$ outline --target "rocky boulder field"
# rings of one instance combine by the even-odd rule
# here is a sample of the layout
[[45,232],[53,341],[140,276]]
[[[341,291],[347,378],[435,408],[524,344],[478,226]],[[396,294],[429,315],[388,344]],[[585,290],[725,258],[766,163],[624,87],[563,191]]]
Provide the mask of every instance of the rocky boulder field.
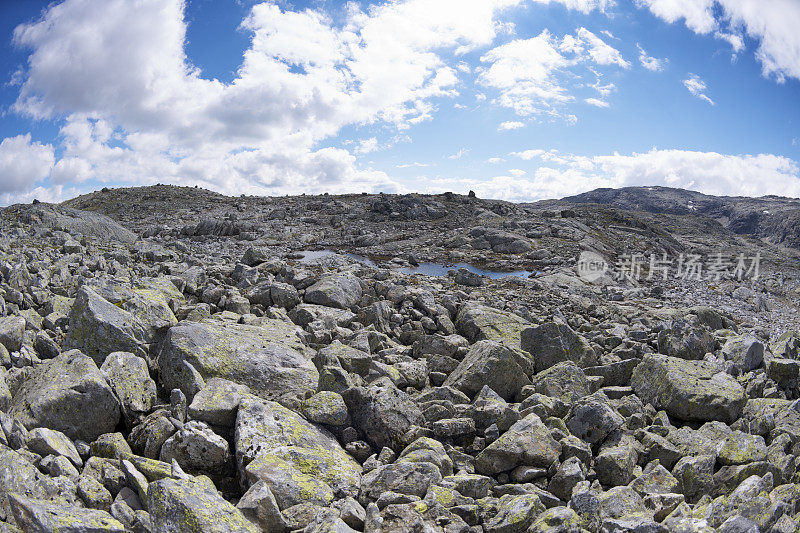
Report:
[[[99,191],[61,204],[16,205],[0,210],[0,532],[386,532],[508,533],[571,532],[794,532],[800,530],[800,347],[798,307],[800,255],[784,231],[732,224],[712,197],[690,197],[708,207],[699,213],[657,204],[668,196],[627,190],[625,200],[649,198],[644,210],[613,204],[607,193],[571,200],[516,204],[458,195],[359,195],[270,198],[221,196],[201,189],[157,186]],[[762,258],[758,278],[701,280],[653,275],[617,280],[610,272],[589,280],[576,268],[580,252],[591,251],[615,265],[628,254],[712,255],[716,251]],[[495,271],[526,271],[534,274],[502,277]],[[462,264],[445,275],[431,275],[453,263]],[[748,209],[767,209],[752,198]],[[673,204],[687,195],[670,193]]]

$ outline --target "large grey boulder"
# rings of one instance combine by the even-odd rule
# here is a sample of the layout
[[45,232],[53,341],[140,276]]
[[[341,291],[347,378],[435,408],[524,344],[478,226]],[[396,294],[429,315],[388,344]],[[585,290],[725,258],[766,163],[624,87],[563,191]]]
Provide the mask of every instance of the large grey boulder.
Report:
[[320,305],[342,309],[348,309],[357,304],[362,295],[362,289],[359,279],[351,273],[347,272],[324,277],[314,284],[306,289],[304,300],[307,303]]
[[424,462],[436,465],[443,477],[453,475],[453,462],[448,455],[443,446],[440,442],[428,437],[420,437],[405,448],[397,459],[397,463],[407,462],[416,463]]
[[76,350],[71,350],[34,367],[29,378],[23,382],[13,398],[10,414],[20,420],[27,428],[44,427],[60,431],[72,439],[81,439],[89,443],[104,433],[113,432],[120,418],[120,404],[101,372],[91,358]]
[[76,467],[80,467],[83,462],[73,442],[67,436],[60,432],[50,429],[41,427],[32,429],[28,433],[26,441],[26,445],[29,450],[42,456],[53,455],[59,455],[68,458]]
[[502,344],[510,348],[520,349],[520,333],[531,324],[518,315],[505,311],[500,310],[481,304],[471,302],[464,305],[459,311],[456,317],[455,325],[459,333],[473,343],[483,340],[491,340]]
[[19,351],[22,346],[26,322],[24,318],[20,316],[12,316],[10,317],[0,317],[0,344],[11,352]]
[[484,524],[484,533],[525,533],[535,520],[545,509],[538,496],[534,494],[524,494],[522,495],[506,495],[501,498],[498,504],[498,512]]
[[389,491],[401,494],[423,497],[431,485],[440,482],[442,478],[440,471],[436,465],[428,462],[399,462],[392,464],[383,465],[365,474],[362,480],[361,492],[364,497],[376,500],[380,495]]
[[357,494],[361,476],[361,467],[339,444],[335,437],[322,427],[307,421],[299,415],[275,402],[267,401],[249,395],[242,398],[237,415],[234,442],[237,463],[241,477],[248,485],[260,479],[271,483],[270,488],[278,498],[276,479],[270,475],[288,468],[303,476],[314,478],[327,485],[335,494],[352,496]]
[[80,507],[66,506],[46,501],[32,499],[16,494],[9,494],[9,502],[16,522],[22,531],[29,532],[89,533],[125,533],[124,526],[107,512],[99,509],[88,509]]
[[113,282],[89,286],[84,284],[78,291],[69,316],[69,330],[64,342],[65,347],[80,349],[100,365],[108,354],[119,351],[126,351],[145,358],[153,342],[177,321],[169,305],[170,299],[181,299],[182,295],[162,280],[143,280],[133,285]]
[[127,422],[131,424],[149,412],[156,401],[156,384],[149,374],[147,363],[144,359],[128,352],[113,352],[106,357],[100,369],[117,397],[120,401],[123,414]]
[[264,482],[260,481],[250,487],[250,488],[241,498],[237,504],[237,508],[244,514],[244,516],[261,527],[262,531],[270,532],[275,531],[281,532],[285,530],[287,526],[286,522],[281,513],[275,497]]
[[793,331],[788,331],[779,336],[778,339],[770,344],[770,350],[774,356],[778,358],[797,359],[800,355],[800,333]]
[[228,502],[215,490],[213,485],[195,478],[174,479],[166,478],[149,484],[146,497],[147,509],[151,518],[153,531],[173,533],[194,533],[200,531],[207,533],[220,533],[233,531],[257,533],[261,530],[246,518],[238,509]]
[[405,445],[404,436],[413,426],[423,426],[425,422],[424,416],[419,408],[409,397],[406,393],[391,385],[375,385],[368,387],[353,387],[343,392],[343,396],[352,418],[354,426],[362,431],[365,435],[367,440],[378,449],[385,447],[393,448],[397,453],[402,450]]
[[535,327],[527,328],[521,332],[521,346],[523,350],[531,354],[536,366],[536,371],[540,372],[562,362],[571,361],[575,363],[580,367],[588,367],[597,365],[597,356],[587,340],[577,333],[567,324],[561,320],[554,320]]
[[718,420],[729,424],[738,419],[747,400],[744,389],[729,375],[719,371],[715,364],[704,361],[693,361],[651,353],[645,357],[632,374],[631,387],[643,402],[652,404],[658,410],[665,410],[670,415],[682,420],[695,421],[705,421]]
[[518,395],[522,388],[530,383],[530,377],[534,372],[533,362],[520,351],[505,346],[496,342],[487,340],[475,343],[464,358],[444,382],[444,386],[450,386],[459,390],[470,396],[474,396],[485,386],[489,387],[504,399],[509,400]]
[[299,402],[308,392],[316,390],[319,375],[311,360],[311,352],[301,341],[293,324],[278,319],[269,319],[260,326],[246,325],[209,319],[199,322],[182,322],[168,330],[159,358],[159,365],[164,386],[168,390],[180,388],[190,399],[194,393],[193,382],[187,372],[187,364],[197,371],[204,380],[218,377],[249,387],[252,393],[267,399],[291,399]]
[[731,361],[740,372],[748,372],[761,366],[764,360],[765,345],[753,337],[743,336],[736,336],[728,339],[722,347],[722,353],[726,360]]
[[476,458],[475,465],[476,471],[482,474],[491,475],[510,470],[518,466],[527,466],[548,468],[558,459],[561,448],[560,443],[554,439],[539,417],[531,414],[512,425],[510,429],[487,447]]
[[245,471],[248,482],[256,484],[263,483],[274,496],[280,510],[303,504],[309,504],[320,507],[327,507],[336,498],[330,485],[314,474],[304,472],[300,466],[292,463],[273,453],[267,453],[259,456],[247,465]]
[[10,210],[16,210],[24,222],[33,225],[63,231],[77,233],[107,242],[118,242],[126,244],[132,244],[138,239],[137,235],[119,224],[108,216],[94,212],[75,209],[61,205],[57,205],[40,202],[36,204],[15,206]]
[[0,509],[5,517],[11,517],[11,508],[9,504],[8,495],[12,493],[23,496],[42,499],[47,498],[48,494],[45,483],[46,477],[36,467],[17,452],[0,443]]
[[567,420],[567,426],[571,433],[586,442],[593,444],[600,442],[612,432],[620,428],[624,422],[623,418],[611,408],[603,396],[599,394],[581,399],[573,405]]
[[176,460],[180,466],[187,471],[203,473],[219,471],[227,465],[230,458],[230,452],[228,442],[222,437],[213,432],[205,423],[198,421],[190,421],[164,442],[160,451],[160,460],[167,463]]
[[592,391],[589,381],[583,371],[573,361],[565,361],[550,367],[532,377],[531,388],[534,392],[550,397],[558,398],[568,402],[587,396]]
[[249,387],[220,378],[211,378],[205,385],[194,397],[188,408],[188,416],[193,419],[203,421],[209,424],[225,427],[232,427],[235,423],[238,406],[243,396],[250,393]]
[[713,352],[716,347],[716,340],[708,326],[695,320],[678,319],[669,323],[668,327],[658,333],[658,351],[663,354],[684,359],[701,360],[707,352]]

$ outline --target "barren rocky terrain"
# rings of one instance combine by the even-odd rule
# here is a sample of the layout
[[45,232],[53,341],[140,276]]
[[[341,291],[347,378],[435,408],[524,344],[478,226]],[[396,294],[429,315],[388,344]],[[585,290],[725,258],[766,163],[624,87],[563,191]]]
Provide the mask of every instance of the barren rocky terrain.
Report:
[[[800,201],[786,198],[722,198],[665,188],[601,190],[557,201],[516,204],[453,194],[227,197],[200,189],[160,186],[100,191],[59,204],[16,205],[0,210],[0,531],[228,532],[234,531],[518,533],[535,532],[795,532],[800,526],[800,338],[798,330]],[[587,252],[608,269],[586,272]]]

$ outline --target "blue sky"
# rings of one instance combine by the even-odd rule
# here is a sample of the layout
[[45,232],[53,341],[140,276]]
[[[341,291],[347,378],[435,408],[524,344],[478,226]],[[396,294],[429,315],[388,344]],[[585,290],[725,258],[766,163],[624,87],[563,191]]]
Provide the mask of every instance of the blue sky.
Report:
[[663,185],[689,188],[712,194],[800,196],[800,0],[399,0],[395,2],[162,0],[69,0],[54,2],[0,0],[0,77],[0,204],[42,199],[56,201],[101,187],[169,183],[204,186],[227,194],[282,194],[367,191],[408,192],[476,191],[480,196],[522,201],[564,196],[600,187]]

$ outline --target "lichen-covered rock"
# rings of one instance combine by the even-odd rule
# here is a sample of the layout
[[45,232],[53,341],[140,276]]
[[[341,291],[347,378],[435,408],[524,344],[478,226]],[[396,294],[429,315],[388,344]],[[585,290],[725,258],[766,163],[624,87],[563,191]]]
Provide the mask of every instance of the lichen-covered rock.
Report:
[[146,417],[136,426],[131,431],[128,439],[133,450],[137,453],[151,459],[156,459],[159,457],[161,448],[165,441],[175,433],[176,429],[174,425],[167,417],[166,411],[162,410],[157,410]]
[[98,479],[89,475],[81,476],[77,484],[77,493],[84,505],[91,509],[100,509],[109,512],[114,499],[110,492],[102,485]]
[[521,348],[532,356],[536,366],[536,371],[540,372],[564,361],[572,361],[580,367],[588,367],[597,365],[597,357],[593,349],[585,338],[578,334],[567,324],[560,320],[554,320],[535,327],[527,328],[521,332]]
[[117,351],[125,351],[134,353],[142,357],[146,356],[146,330],[132,314],[106,300],[91,287],[85,286],[78,290],[70,315],[69,335],[65,340],[65,346],[84,350],[100,365],[108,354]]
[[546,396],[564,399],[569,402],[587,395],[591,392],[589,382],[583,371],[573,361],[565,361],[552,366],[532,377],[531,382],[531,389],[535,392]]
[[94,533],[109,533],[113,532],[122,533],[126,532],[124,526],[106,511],[76,507],[70,507],[45,501],[36,500],[15,494],[10,494],[8,498],[17,524],[25,532]]
[[718,443],[718,450],[717,461],[723,465],[741,465],[765,460],[767,456],[767,447],[763,437],[758,435],[751,435],[738,430],[732,432],[720,443]]
[[302,402],[302,407],[303,413],[309,421],[332,426],[342,426],[346,424],[348,420],[348,414],[347,407],[341,395],[331,391],[322,391]]
[[465,411],[465,415],[473,419],[477,428],[481,430],[485,429],[492,425],[496,425],[500,431],[505,431],[518,421],[520,417],[519,412],[510,405],[501,397],[490,388],[486,385],[475,397],[472,403]]
[[748,372],[757,368],[762,365],[764,358],[764,345],[759,341],[753,337],[743,336],[737,336],[728,339],[722,347],[722,353],[726,360],[731,361],[740,372]]
[[657,494],[668,494],[675,493],[678,489],[678,481],[665,467],[659,464],[647,468],[644,472],[630,483],[631,488],[644,497],[648,495]]
[[390,491],[396,493],[423,497],[431,485],[440,482],[442,477],[438,467],[434,464],[426,462],[398,462],[393,464],[383,465],[365,474],[362,479],[361,488],[361,496],[372,499],[377,499],[380,495]]
[[159,365],[164,386],[168,390],[179,387],[189,398],[193,393],[191,383],[186,378],[186,363],[190,364],[206,381],[217,376],[249,387],[253,393],[266,399],[302,399],[308,392],[317,389],[318,373],[311,361],[309,349],[303,345],[296,333],[294,325],[280,320],[270,319],[260,326],[247,325],[208,319],[201,322],[183,322],[168,330],[159,358]]
[[521,465],[547,468],[558,459],[560,451],[560,444],[551,435],[548,429],[535,414],[531,414],[516,423],[505,433],[492,443],[476,457],[475,468],[479,473],[491,475],[510,470]]
[[595,469],[598,481],[603,485],[608,487],[626,485],[633,479],[638,457],[637,448],[638,444],[632,436],[619,432],[607,438],[602,445],[595,459]]
[[120,418],[120,404],[100,371],[92,359],[75,349],[36,366],[31,374],[14,396],[9,414],[18,418],[27,428],[44,427],[60,431],[72,439],[79,439],[90,442],[103,433],[113,432]]
[[0,509],[6,517],[11,517],[11,510],[7,496],[12,493],[38,499],[47,499],[48,491],[44,480],[45,476],[30,462],[17,452],[4,445],[0,445]]
[[581,399],[572,406],[567,421],[567,426],[572,434],[589,443],[594,444],[603,440],[607,435],[616,430],[624,423],[624,419],[611,408],[606,398],[600,394]]
[[144,359],[128,352],[113,352],[106,357],[100,369],[120,402],[123,415],[129,424],[136,421],[142,416],[150,411],[156,400],[156,384],[149,374],[147,363]]
[[687,501],[694,502],[702,496],[711,493],[714,482],[713,478],[715,461],[713,455],[701,455],[697,456],[688,456],[684,457],[677,462],[672,471],[672,475],[678,480],[678,492],[682,493],[686,497]]
[[199,531],[206,533],[221,533],[235,531],[257,533],[260,529],[251,522],[235,507],[224,499],[209,483],[201,481],[196,478],[176,479],[165,478],[149,484],[146,501],[154,531],[173,533],[195,533]]
[[69,316],[69,330],[64,342],[65,348],[78,348],[101,364],[108,354],[119,351],[130,352],[141,357],[146,357],[154,340],[177,321],[169,305],[169,299],[182,299],[182,295],[160,280],[142,280],[136,284],[106,283],[92,286],[84,285],[78,291]]
[[713,352],[717,344],[716,340],[707,326],[696,321],[681,319],[671,321],[667,328],[659,332],[658,339],[658,347],[659,353],[678,358],[692,360],[700,360],[707,352]]
[[73,442],[65,435],[61,432],[42,427],[29,430],[27,437],[26,444],[29,450],[43,456],[54,454],[63,456],[70,460],[77,467],[81,466],[83,462]]
[[731,423],[738,419],[747,400],[744,389],[730,376],[719,371],[714,364],[703,361],[692,361],[661,355],[647,355],[634,371],[631,380],[631,386],[643,402],[652,404],[656,409],[664,409],[672,416],[682,420],[706,421],[715,420]]
[[580,530],[580,518],[575,511],[567,507],[556,507],[547,510],[540,514],[529,528],[528,533],[572,532]]
[[442,477],[452,476],[453,472],[453,464],[452,460],[447,454],[442,444],[434,439],[427,437],[420,437],[405,448],[398,457],[397,462],[414,462],[412,463],[424,462],[431,463],[437,466],[440,472]]
[[356,276],[350,273],[342,273],[324,277],[314,284],[306,289],[304,299],[307,303],[342,309],[348,309],[357,304],[362,295],[362,290],[360,281]]
[[26,322],[24,318],[20,316],[13,316],[9,317],[0,317],[0,343],[10,352],[14,352],[19,351],[22,346]]
[[339,495],[357,495],[361,474],[361,466],[344,450],[330,433],[321,427],[307,421],[297,414],[274,402],[261,400],[252,396],[245,396],[240,403],[235,429],[234,445],[240,476],[250,482],[263,478],[255,466],[248,468],[254,460],[267,454],[293,465],[302,475],[318,478],[331,487]]
[[246,493],[242,495],[236,507],[242,512],[244,516],[257,525],[264,531],[270,532],[274,531],[281,532],[285,530],[287,525],[274,496],[269,488],[263,481],[259,481],[250,487]]
[[223,427],[230,427],[234,425],[239,404],[243,396],[250,393],[250,388],[222,378],[211,378],[206,382],[204,387],[194,396],[191,403],[188,407],[188,414],[190,418]]
[[422,426],[426,423],[418,406],[410,400],[408,395],[393,386],[385,384],[381,386],[359,387],[353,387],[344,392],[343,396],[353,421],[354,426],[362,431],[369,442],[379,449],[385,447],[391,448],[398,452],[402,450],[405,445],[404,438],[407,432],[414,426]]
[[516,496],[507,495],[502,497],[498,505],[498,513],[484,524],[484,531],[487,533],[525,533],[535,520],[545,509],[538,496],[531,494]]
[[273,453],[265,453],[258,456],[246,466],[245,473],[247,480],[251,483],[263,482],[269,489],[275,497],[278,507],[282,510],[306,502],[322,506],[327,506],[334,500],[335,496],[331,486],[314,473],[302,471],[303,465],[295,464]]
[[473,343],[482,340],[490,340],[504,345],[510,348],[520,349],[520,332],[531,325],[525,319],[512,313],[476,303],[470,302],[461,308],[456,317],[455,325],[459,333]]
[[197,421],[190,421],[165,441],[160,450],[160,460],[169,463],[175,459],[181,467],[190,472],[213,472],[218,471],[226,466],[231,456],[228,443],[225,439],[213,432],[205,423]]
[[470,396],[476,395],[485,385],[489,387],[504,399],[509,400],[518,395],[522,388],[530,383],[529,376],[533,375],[534,369],[531,360],[518,350],[514,350],[496,342],[487,340],[475,343],[464,358],[444,382],[444,386],[450,386],[459,390]]
[[800,333],[793,331],[788,331],[779,336],[777,340],[770,345],[770,350],[774,356],[778,358],[797,359],[800,355]]

